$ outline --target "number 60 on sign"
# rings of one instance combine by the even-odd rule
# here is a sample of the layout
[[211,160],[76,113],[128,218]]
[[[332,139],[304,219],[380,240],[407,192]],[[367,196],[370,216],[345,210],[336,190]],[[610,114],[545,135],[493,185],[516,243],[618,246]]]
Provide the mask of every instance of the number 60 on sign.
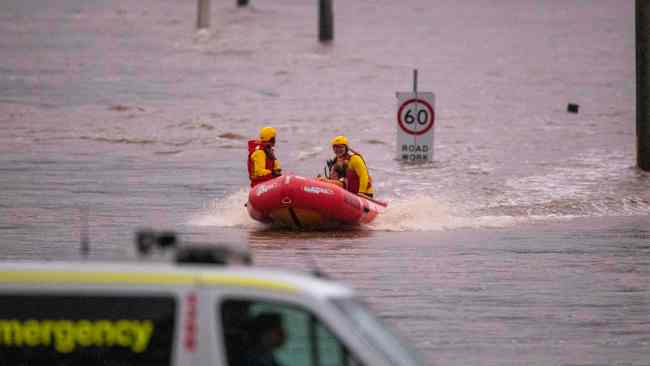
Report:
[[398,160],[411,161],[429,161],[433,160],[433,130],[435,119],[435,112],[434,107],[435,96],[432,92],[411,93],[397,92],[398,103],[397,114],[397,156]]

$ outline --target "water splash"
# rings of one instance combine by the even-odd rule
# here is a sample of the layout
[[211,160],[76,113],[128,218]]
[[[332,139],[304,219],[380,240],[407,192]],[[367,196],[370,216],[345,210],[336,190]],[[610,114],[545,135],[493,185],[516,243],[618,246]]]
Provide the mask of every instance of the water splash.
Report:
[[205,211],[190,220],[189,225],[198,226],[212,226],[238,228],[258,228],[262,225],[251,219],[245,207],[248,196],[248,190],[243,188],[238,191],[222,198],[214,199],[206,203]]
[[[580,217],[601,216],[611,213],[612,203],[606,203],[604,208],[600,208],[603,212],[598,211],[598,202],[573,202],[570,207],[556,203],[551,205],[531,206],[520,206],[474,207],[470,204],[463,205],[458,202],[451,202],[444,198],[420,194],[407,197],[400,197],[389,200],[389,207],[373,222],[364,228],[371,231],[393,231],[397,232],[408,231],[439,231],[468,228],[500,228],[536,222],[568,220]],[[256,229],[265,228],[266,226],[251,219],[244,205],[247,200],[248,193],[247,189],[242,189],[225,197],[207,202],[205,211],[190,220],[189,225]],[[640,199],[629,199],[617,204],[619,214],[637,215],[648,211],[648,202]],[[590,207],[583,207],[586,203]]]
[[527,221],[526,217],[488,215],[477,217],[472,217],[463,213],[464,209],[455,205],[452,210],[452,205],[443,199],[424,195],[417,195],[407,198],[400,198],[391,201],[388,209],[377,218],[369,227],[374,230],[385,231],[437,231],[461,228],[469,228],[504,227]]

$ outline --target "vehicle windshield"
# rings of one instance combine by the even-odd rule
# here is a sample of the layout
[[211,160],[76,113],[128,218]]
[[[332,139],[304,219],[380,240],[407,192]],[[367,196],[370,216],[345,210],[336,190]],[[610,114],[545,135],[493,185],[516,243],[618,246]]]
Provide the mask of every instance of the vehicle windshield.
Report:
[[421,357],[413,348],[409,347],[379,319],[371,314],[363,303],[354,298],[337,298],[330,301],[347,317],[371,344],[376,350],[384,354],[394,365],[423,365]]

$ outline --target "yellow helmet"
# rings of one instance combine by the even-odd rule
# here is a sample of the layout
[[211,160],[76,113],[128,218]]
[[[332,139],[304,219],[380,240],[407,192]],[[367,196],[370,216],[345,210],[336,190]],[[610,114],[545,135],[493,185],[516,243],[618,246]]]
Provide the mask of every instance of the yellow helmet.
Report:
[[348,141],[347,137],[340,135],[341,136],[337,136],[331,140],[331,145],[343,145],[347,147],[348,145]]
[[263,142],[268,142],[276,136],[276,129],[271,127],[263,127],[260,131],[260,140]]

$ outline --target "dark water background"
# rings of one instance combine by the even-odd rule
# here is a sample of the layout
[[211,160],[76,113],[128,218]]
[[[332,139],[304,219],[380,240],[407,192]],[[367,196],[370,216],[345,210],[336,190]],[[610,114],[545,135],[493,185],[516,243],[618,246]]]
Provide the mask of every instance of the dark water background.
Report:
[[[212,29],[195,32],[196,5],[194,1],[6,0],[0,6],[0,257],[8,259],[77,258],[82,210],[87,208],[94,259],[133,260],[133,230],[143,226],[176,229],[188,240],[227,242],[252,248],[259,264],[302,270],[316,262],[323,270],[355,287],[382,316],[402,332],[432,365],[650,365],[650,175],[635,169],[633,2],[608,0],[342,1],[335,2],[335,42],[325,45],[317,43],[317,2],[300,0],[252,1],[249,8],[238,9],[233,1],[212,1]],[[266,124],[279,130],[279,154],[285,170],[304,175],[320,173],[332,136],[345,133],[369,164],[380,198],[390,201],[390,209],[369,227],[356,231],[301,233],[266,230],[250,220],[242,206],[246,199],[245,142]],[[412,68],[419,68],[419,90],[436,92],[435,161],[428,165],[404,165],[394,161],[396,134],[396,91],[410,91]],[[569,101],[581,105],[578,115],[565,112]]]

